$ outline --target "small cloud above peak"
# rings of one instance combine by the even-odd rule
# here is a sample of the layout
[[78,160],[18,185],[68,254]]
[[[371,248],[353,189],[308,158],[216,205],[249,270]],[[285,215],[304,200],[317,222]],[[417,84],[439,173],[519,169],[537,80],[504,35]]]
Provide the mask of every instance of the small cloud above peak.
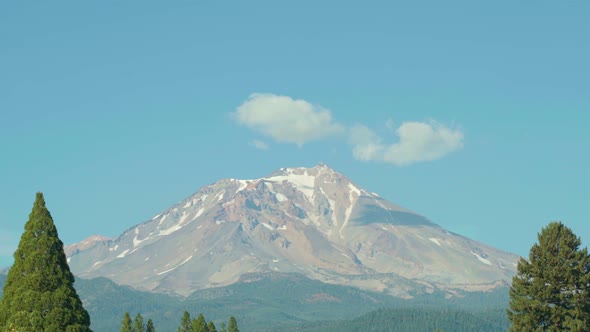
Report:
[[278,142],[295,144],[301,146],[309,142],[318,140],[330,136],[342,134],[346,131],[343,126],[333,121],[331,112],[329,110],[301,99],[294,99],[288,96],[254,93],[247,100],[238,107],[236,111],[232,114],[238,123],[274,139]]
[[404,166],[419,162],[434,161],[462,148],[464,136],[461,130],[450,128],[435,121],[431,121],[427,123],[421,122],[404,122],[394,131],[399,138],[399,142],[387,145],[383,143],[382,139],[369,128],[362,125],[357,125],[350,130],[350,141],[353,145],[353,155],[357,160],[366,161],[377,161],[390,163],[399,166]]
[[[277,142],[294,144],[301,147],[305,144],[332,136],[338,136],[348,132],[354,158],[361,161],[372,161],[389,163],[399,166],[405,166],[420,162],[434,161],[462,148],[464,136],[460,129],[447,126],[433,120],[427,122],[407,121],[399,124],[389,117],[385,123],[385,127],[389,133],[394,133],[398,138],[398,142],[388,144],[371,129],[363,125],[357,125],[347,128],[334,120],[331,111],[321,106],[302,99],[294,99],[288,96],[265,93],[253,93],[230,115],[236,122]],[[264,141],[256,139],[248,144],[260,150],[269,150],[269,145]]]

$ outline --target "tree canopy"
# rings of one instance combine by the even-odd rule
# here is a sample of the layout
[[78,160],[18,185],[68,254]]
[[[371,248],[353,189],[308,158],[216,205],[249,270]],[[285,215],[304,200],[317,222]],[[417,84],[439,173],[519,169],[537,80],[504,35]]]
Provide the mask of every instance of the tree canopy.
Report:
[[134,319],[133,324],[133,332],[145,332],[145,326],[143,318],[141,314],[139,312]]
[[190,314],[188,311],[184,311],[183,315],[181,319],[181,324],[178,329],[178,332],[191,332],[192,328],[192,324],[190,316]]
[[34,204],[17,249],[14,254],[14,263],[9,271],[5,285],[2,299],[0,303],[0,331],[47,331],[90,332],[90,318],[73,286],[74,282],[74,277],[69,268],[63,248],[63,243],[59,238],[58,233],[50,213],[46,207],[45,201],[42,193],[37,193]]
[[122,326],[121,327],[120,332],[133,332],[133,323],[130,314],[127,312],[125,312],[122,322]]
[[230,332],[239,332],[239,327],[238,329],[237,321],[234,316],[231,316],[229,319],[229,323],[227,327],[227,331]]
[[529,260],[521,258],[517,266],[517,274],[513,277],[512,286],[510,290],[510,307],[507,311],[508,317],[511,323],[511,331],[590,331],[590,257],[586,248],[580,249],[581,240],[570,229],[560,222],[552,222],[542,229],[538,236],[538,242],[533,245],[530,251]]
[[144,331],[149,332],[155,332],[155,327],[153,323],[152,319],[148,319],[147,325],[146,326],[146,330]]

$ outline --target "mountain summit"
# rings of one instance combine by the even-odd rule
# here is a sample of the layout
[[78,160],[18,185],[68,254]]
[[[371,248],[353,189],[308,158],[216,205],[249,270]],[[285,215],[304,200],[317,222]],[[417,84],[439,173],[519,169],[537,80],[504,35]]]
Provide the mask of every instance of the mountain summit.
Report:
[[508,283],[514,273],[518,257],[448,231],[419,214],[392,203],[352,182],[346,177],[323,164],[308,168],[282,168],[265,177],[252,180],[224,179],[202,188],[194,194],[150,219],[129,229],[115,239],[96,238],[66,247],[69,264],[79,277],[107,277],[118,283],[146,290],[187,295],[195,290],[228,285],[264,272],[298,273],[328,283],[347,285],[403,297],[441,289],[451,293],[455,290],[484,290]]

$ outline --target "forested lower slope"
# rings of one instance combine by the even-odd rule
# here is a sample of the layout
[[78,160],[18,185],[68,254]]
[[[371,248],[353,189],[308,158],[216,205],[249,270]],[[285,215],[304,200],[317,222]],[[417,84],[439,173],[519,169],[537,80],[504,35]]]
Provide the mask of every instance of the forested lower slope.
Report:
[[[382,294],[362,291],[355,288],[326,284],[297,275],[270,274],[254,276],[250,279],[230,286],[199,291],[186,298],[140,291],[129,287],[118,285],[105,278],[89,279],[77,279],[74,285],[91,317],[91,328],[96,332],[109,332],[119,330],[123,314],[128,311],[132,316],[140,312],[146,320],[152,318],[158,331],[175,331],[185,310],[195,314],[201,313],[218,323],[232,315],[237,318],[242,332],[255,331],[305,331],[314,332],[349,331],[434,331],[438,328],[444,331],[503,331],[507,323],[504,311],[508,301],[507,290],[503,288],[493,292],[465,293],[461,297],[445,298],[445,294],[437,293],[408,300],[399,299]],[[0,293],[6,277],[0,274]]]
[[410,332],[429,331],[433,332],[437,330],[457,332],[467,332],[480,331],[493,332],[507,331],[509,326],[504,309],[498,309],[472,313],[460,310],[448,309],[407,308],[399,309],[383,309],[371,312],[351,320],[310,324],[303,324],[297,327],[293,326],[283,330],[284,331],[323,332]]

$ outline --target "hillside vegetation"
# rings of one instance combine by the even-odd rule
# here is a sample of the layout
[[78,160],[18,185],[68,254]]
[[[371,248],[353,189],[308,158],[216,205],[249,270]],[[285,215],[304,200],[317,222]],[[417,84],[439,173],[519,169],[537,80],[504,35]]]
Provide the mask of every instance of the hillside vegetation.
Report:
[[[379,326],[390,326],[388,321],[405,331],[413,331],[410,327],[435,326],[445,331],[460,331],[475,326],[491,326],[501,328],[484,330],[497,332],[508,323],[504,311],[508,300],[506,288],[484,293],[466,293],[461,297],[446,299],[444,294],[438,293],[409,300],[398,299],[382,294],[362,291],[354,288],[327,284],[308,279],[300,275],[266,274],[251,277],[247,282],[242,282],[226,287],[198,291],[185,298],[175,296],[139,291],[129,287],[118,285],[106,278],[86,279],[78,278],[74,284],[85,307],[91,315],[91,328],[96,332],[107,332],[119,330],[123,313],[128,312],[132,314],[141,313],[146,320],[151,318],[159,331],[174,331],[178,326],[179,319],[183,311],[203,313],[207,318],[221,324],[231,314],[239,320],[241,331],[275,331],[279,328],[288,331],[348,331],[342,329],[350,327],[365,328],[370,331]],[[4,284],[6,275],[0,275],[0,289]],[[462,321],[464,325],[453,325],[455,319]]]

